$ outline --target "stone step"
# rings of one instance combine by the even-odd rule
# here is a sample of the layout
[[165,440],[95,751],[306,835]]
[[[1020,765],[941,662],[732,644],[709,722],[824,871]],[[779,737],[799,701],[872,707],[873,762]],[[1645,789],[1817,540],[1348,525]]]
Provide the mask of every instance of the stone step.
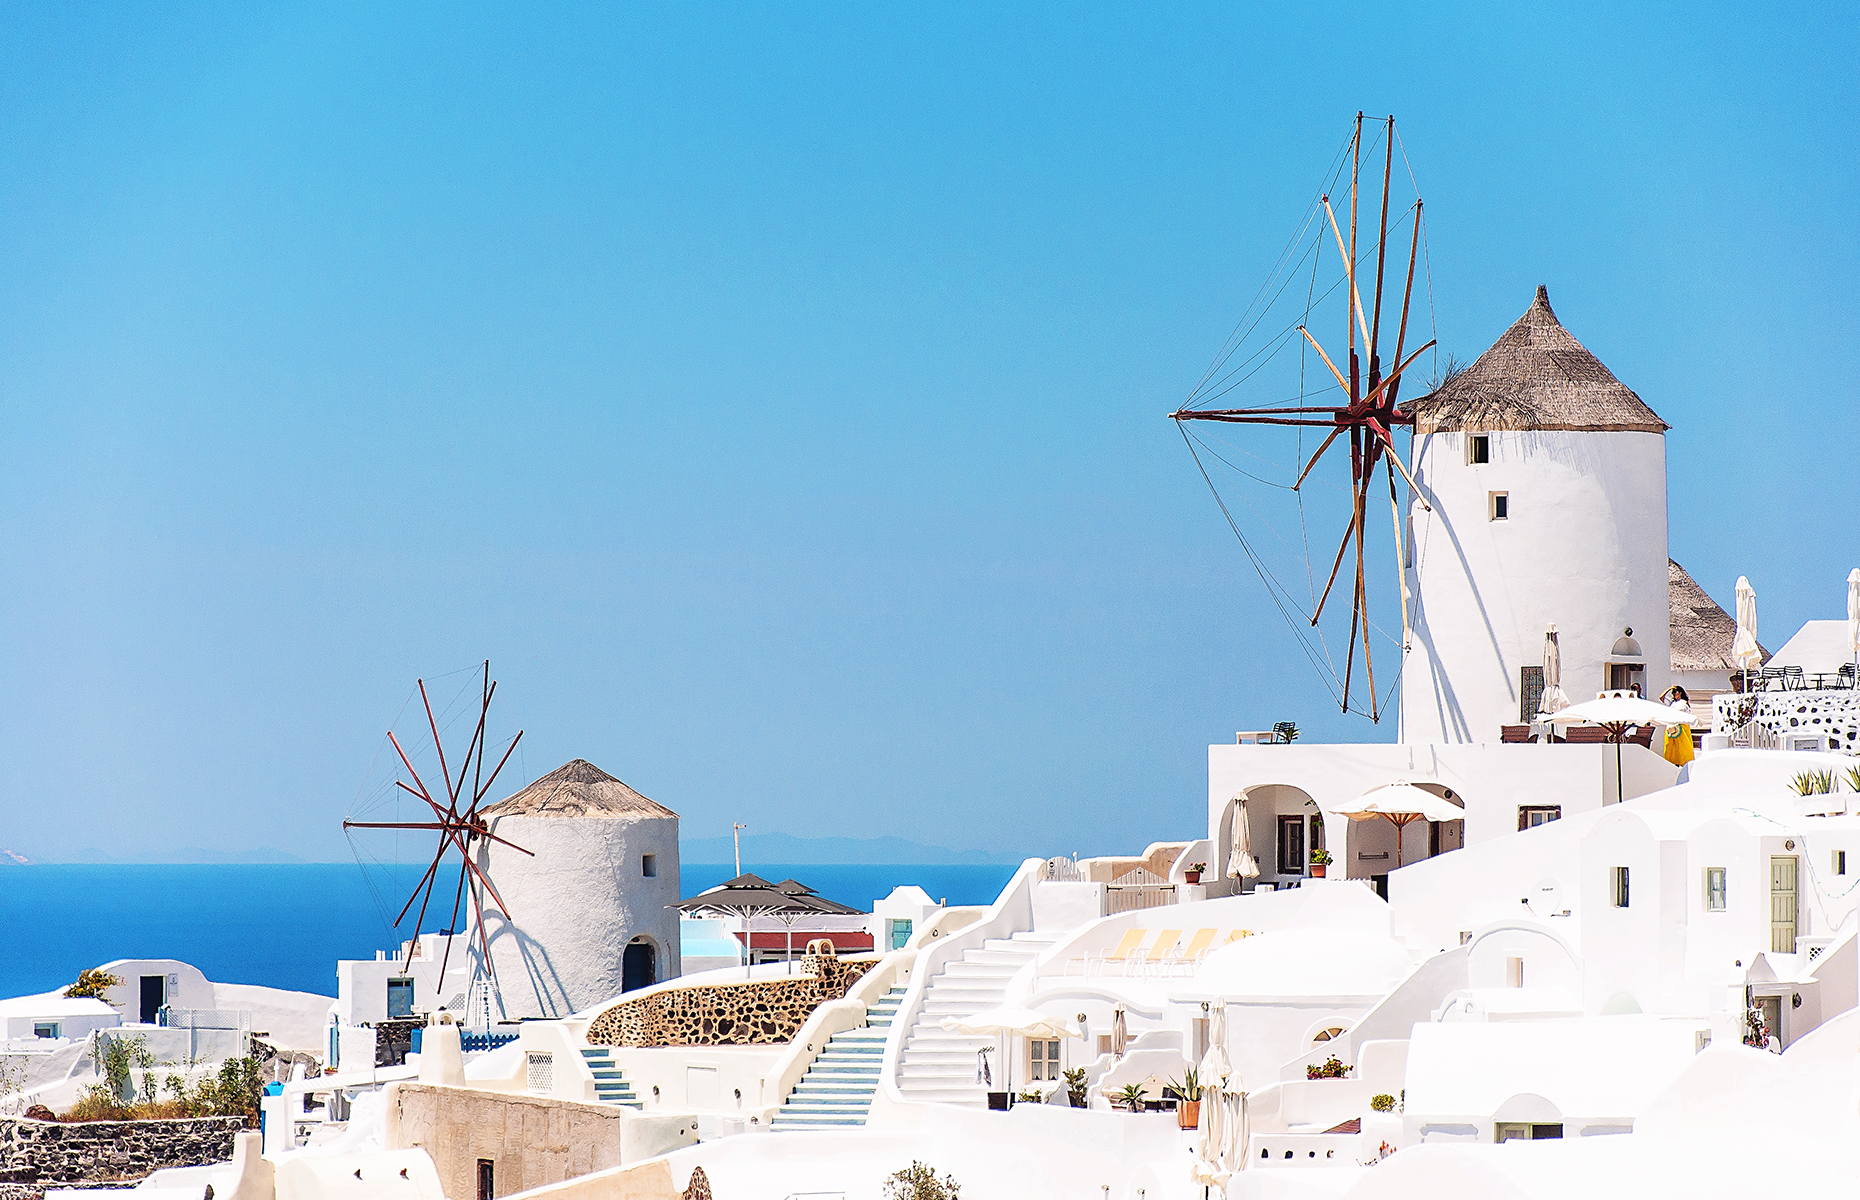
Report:
[[805,1077],[796,1086],[794,1094],[819,1095],[868,1096],[872,1094],[876,1085],[873,1081],[860,1082],[841,1080],[834,1081],[812,1080]]

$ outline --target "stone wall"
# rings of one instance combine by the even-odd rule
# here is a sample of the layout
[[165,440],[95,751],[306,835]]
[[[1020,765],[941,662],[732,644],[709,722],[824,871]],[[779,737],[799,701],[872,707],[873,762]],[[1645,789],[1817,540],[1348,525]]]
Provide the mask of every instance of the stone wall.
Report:
[[857,980],[874,965],[875,960],[842,960],[832,956],[830,944],[824,953],[809,955],[800,960],[800,975],[770,980],[666,989],[609,1006],[591,1022],[586,1036],[591,1045],[637,1047],[711,1045],[781,1044],[791,1041],[809,1015],[822,1003],[843,998]]
[[42,1191],[45,1186],[68,1186],[106,1180],[138,1180],[162,1168],[203,1165],[231,1161],[235,1134],[247,1126],[243,1117],[215,1117],[192,1119],[66,1123],[25,1119],[0,1119],[0,1184],[18,1184]]

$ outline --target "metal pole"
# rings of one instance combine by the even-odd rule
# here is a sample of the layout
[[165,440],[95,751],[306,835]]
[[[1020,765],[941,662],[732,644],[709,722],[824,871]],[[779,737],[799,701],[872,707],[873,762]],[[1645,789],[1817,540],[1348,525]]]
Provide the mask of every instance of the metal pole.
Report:
[[735,866],[736,876],[742,875],[740,847],[740,830],[749,827],[745,824],[739,823],[733,823],[733,835]]

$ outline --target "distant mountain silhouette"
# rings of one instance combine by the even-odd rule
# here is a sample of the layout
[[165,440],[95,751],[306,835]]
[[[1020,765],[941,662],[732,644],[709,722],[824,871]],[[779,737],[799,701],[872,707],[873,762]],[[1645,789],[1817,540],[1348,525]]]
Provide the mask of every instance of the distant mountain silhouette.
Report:
[[[841,837],[806,838],[784,833],[745,834],[741,838],[743,861],[789,865],[864,864],[928,865],[1009,864],[1021,862],[1025,856],[1007,851],[955,850],[888,836],[868,839]],[[681,840],[680,860],[687,863],[733,863],[733,845],[730,836]]]

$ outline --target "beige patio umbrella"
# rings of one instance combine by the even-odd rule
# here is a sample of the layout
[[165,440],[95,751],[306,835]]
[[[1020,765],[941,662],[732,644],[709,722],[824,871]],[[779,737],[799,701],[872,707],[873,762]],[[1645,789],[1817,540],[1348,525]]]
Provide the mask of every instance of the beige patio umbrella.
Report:
[[[1847,578],[1847,635],[1850,653],[1856,666],[1856,675],[1860,675],[1860,568],[1853,568]],[[1860,686],[1860,679],[1856,679],[1856,684]]]
[[1570,701],[1560,686],[1560,645],[1557,626],[1553,623],[1546,626],[1545,641],[1542,664],[1543,688],[1538,707],[1540,716],[1551,714],[1569,706]]
[[[1022,1006],[1003,1005],[965,1016],[944,1018],[940,1023],[943,1030],[957,1034],[1001,1037],[1016,1036],[1040,1039],[1059,1039],[1082,1038],[1083,1034],[1073,1022],[1063,1017],[1054,1017]],[[1012,1093],[1012,1057],[1003,1046],[1004,1086]]]
[[1196,1069],[1201,1085],[1200,1118],[1190,1177],[1207,1187],[1222,1189],[1233,1174],[1247,1167],[1247,1098],[1239,1078],[1225,1052],[1226,1028],[1225,1001],[1214,1001],[1210,1015],[1209,1048]]
[[1402,781],[1371,790],[1356,800],[1339,806],[1336,811],[1352,820],[1360,821],[1386,819],[1397,828],[1397,867],[1402,866],[1402,840],[1406,825],[1418,820],[1443,821],[1463,819],[1465,815],[1464,809],[1432,793]]
[[1251,850],[1250,825],[1243,791],[1236,799],[1237,808],[1233,819],[1229,860],[1226,875],[1233,879],[1257,878],[1261,873],[1259,866]]
[[1736,627],[1731,654],[1733,663],[1745,673],[1745,690],[1748,691],[1748,672],[1751,667],[1761,665],[1763,658],[1763,652],[1757,641],[1757,614],[1755,593],[1745,576],[1739,576],[1735,589]]
[[[1638,697],[1603,693],[1594,700],[1566,708],[1545,718],[1553,724],[1596,724],[1604,727],[1617,748],[1617,803],[1622,797],[1621,745],[1630,726],[1648,725],[1664,727],[1689,722],[1691,713]],[[1741,612],[1744,604],[1740,592],[1739,607]]]
[[1112,1051],[1115,1058],[1121,1059],[1126,1051],[1128,1040],[1126,1011],[1124,1005],[1120,1003],[1114,1007],[1112,1018]]

